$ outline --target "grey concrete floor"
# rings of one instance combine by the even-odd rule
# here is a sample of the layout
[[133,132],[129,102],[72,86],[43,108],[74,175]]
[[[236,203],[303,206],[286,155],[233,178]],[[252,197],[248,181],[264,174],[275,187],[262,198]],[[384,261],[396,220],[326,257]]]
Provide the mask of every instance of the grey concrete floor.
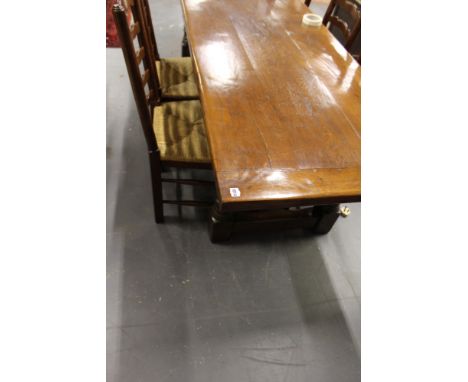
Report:
[[[107,48],[107,365],[107,380],[111,382],[150,381],[196,382],[221,381],[327,381],[340,382],[360,380],[360,204],[352,204],[349,218],[339,220],[330,234],[317,238],[302,230],[270,234],[235,235],[229,243],[215,245],[210,243],[207,230],[207,212],[186,207],[180,211],[174,207],[166,208],[167,222],[163,225],[155,225],[153,218],[149,166],[145,150],[145,145],[121,51]],[[183,22],[178,1],[158,0],[151,3],[160,52],[164,56],[179,56]],[[168,196],[175,193],[170,186],[164,189]]]

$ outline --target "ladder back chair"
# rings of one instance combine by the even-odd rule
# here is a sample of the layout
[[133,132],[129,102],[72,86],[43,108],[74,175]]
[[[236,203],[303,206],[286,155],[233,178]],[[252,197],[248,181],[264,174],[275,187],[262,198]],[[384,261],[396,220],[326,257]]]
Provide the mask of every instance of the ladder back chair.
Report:
[[161,88],[161,95],[163,100],[186,99],[199,99],[196,75],[193,67],[191,57],[161,58],[158,51],[156,39],[153,26],[151,13],[148,0],[130,0],[140,4],[143,13],[141,22],[144,26],[148,37],[150,46],[154,54],[157,73]]
[[[331,0],[329,5],[323,18],[323,24],[331,29],[333,27],[337,28],[341,33],[344,39],[343,44],[349,52],[361,28],[361,5],[355,0]],[[359,63],[360,61],[360,53],[359,55]],[[352,55],[356,58],[358,56]]]
[[163,200],[162,187],[162,182],[191,185],[203,185],[214,186],[213,182],[209,181],[190,179],[176,179],[162,178],[162,167],[211,169],[211,159],[204,127],[203,114],[200,102],[196,100],[187,100],[167,102],[161,102],[161,96],[157,79],[154,55],[149,43],[149,37],[138,20],[142,20],[143,10],[140,3],[132,0],[127,0],[127,4],[131,10],[133,21],[129,23],[123,7],[115,3],[112,10],[128,72],[147,146],[150,163],[155,219],[157,223],[164,222],[163,203],[170,204],[209,207],[212,203],[192,200]]

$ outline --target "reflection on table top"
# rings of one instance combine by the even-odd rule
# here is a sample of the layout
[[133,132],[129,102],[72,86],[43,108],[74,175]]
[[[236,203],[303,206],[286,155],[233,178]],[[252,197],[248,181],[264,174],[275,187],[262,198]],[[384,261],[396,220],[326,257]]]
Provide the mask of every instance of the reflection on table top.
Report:
[[[200,93],[221,202],[225,209],[251,208],[252,205],[269,207],[296,204],[304,201],[322,203],[333,201],[339,202],[360,200],[360,106],[361,68],[324,26],[318,28],[303,26],[301,22],[303,14],[309,11],[300,0],[182,0],[188,35],[199,80]],[[238,188],[241,196],[232,196],[229,188]]]

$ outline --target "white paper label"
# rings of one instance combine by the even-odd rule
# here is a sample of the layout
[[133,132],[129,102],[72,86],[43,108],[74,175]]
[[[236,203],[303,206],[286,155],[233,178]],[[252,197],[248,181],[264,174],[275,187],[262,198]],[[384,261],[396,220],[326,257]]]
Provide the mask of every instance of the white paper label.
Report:
[[240,197],[241,194],[239,189],[237,188],[230,188],[230,193],[231,197]]

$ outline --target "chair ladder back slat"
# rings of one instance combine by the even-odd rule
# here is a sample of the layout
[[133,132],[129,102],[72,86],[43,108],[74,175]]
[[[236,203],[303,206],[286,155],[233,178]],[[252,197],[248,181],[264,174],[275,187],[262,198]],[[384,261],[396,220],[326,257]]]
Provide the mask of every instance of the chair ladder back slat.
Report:
[[140,65],[142,61],[145,57],[145,49],[146,48],[142,47],[135,52],[136,56],[137,64]]
[[360,18],[360,10],[357,4],[348,0],[343,0],[345,1],[339,1],[338,5],[346,11],[347,11],[353,22],[357,22]]
[[139,32],[140,34],[140,24],[137,22],[133,24],[130,29],[131,38],[133,41]]
[[343,35],[345,39],[345,44],[346,44],[349,38],[351,32],[348,23],[342,19],[334,15],[331,15],[329,19],[330,24],[336,27],[340,30]]
[[[147,84],[150,76],[149,71],[150,70],[145,70],[144,74],[142,76],[142,84],[144,88]],[[149,93],[148,96],[150,95]],[[148,99],[150,98],[149,96]],[[151,90],[150,91],[151,93]]]
[[[114,19],[122,49],[136,104],[139,116],[143,129],[147,145],[149,151],[157,150],[157,144],[154,132],[152,126],[152,117],[149,106],[147,97],[145,93],[145,86],[142,80],[139,66],[133,43],[133,41],[124,8],[120,4],[115,4],[112,9]],[[152,89],[149,89],[149,95],[151,95]]]

